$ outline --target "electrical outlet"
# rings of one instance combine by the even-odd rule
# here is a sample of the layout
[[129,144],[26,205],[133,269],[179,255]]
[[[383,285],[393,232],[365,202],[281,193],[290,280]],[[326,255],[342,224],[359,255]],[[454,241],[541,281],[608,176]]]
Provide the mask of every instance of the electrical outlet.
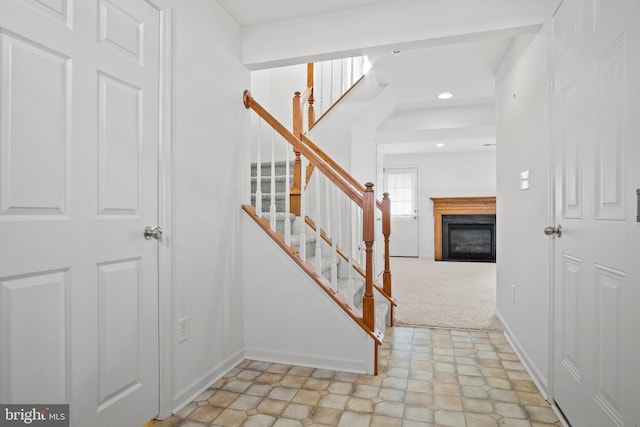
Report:
[[190,323],[189,318],[190,317],[186,316],[178,319],[177,331],[177,343],[181,343],[189,339],[190,329]]
[[512,302],[515,303],[516,301],[516,289],[515,285],[512,285]]

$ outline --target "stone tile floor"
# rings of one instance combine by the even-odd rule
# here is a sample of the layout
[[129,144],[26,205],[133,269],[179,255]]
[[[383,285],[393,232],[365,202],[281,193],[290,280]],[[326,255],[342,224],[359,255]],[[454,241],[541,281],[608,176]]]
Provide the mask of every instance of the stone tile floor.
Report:
[[176,427],[233,426],[254,427],[324,426],[354,427],[367,426],[411,427],[415,426],[486,427],[556,427],[562,425],[554,412],[538,391],[502,333],[425,328],[389,327],[380,352],[380,375],[374,376],[247,360],[241,363],[175,415],[163,421],[154,423],[153,427]]

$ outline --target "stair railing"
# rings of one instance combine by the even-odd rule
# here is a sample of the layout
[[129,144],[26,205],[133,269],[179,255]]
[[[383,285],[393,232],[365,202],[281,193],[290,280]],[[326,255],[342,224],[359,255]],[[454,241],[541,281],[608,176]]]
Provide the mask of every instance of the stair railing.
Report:
[[[327,163],[348,183],[362,192],[365,191],[365,187],[355,179],[307,136],[309,130],[317,123],[315,119],[314,98],[315,89],[314,84],[314,64],[310,63],[307,66],[307,87],[303,93],[296,92],[292,100],[293,112],[293,134],[303,143],[310,148]],[[376,200],[376,208],[381,212],[382,228],[382,235],[384,242],[383,254],[384,266],[382,277],[383,284],[380,290],[384,296],[391,304],[390,326],[393,326],[393,308],[397,305],[392,295],[392,284],[390,266],[389,237],[391,232],[390,221],[390,202],[388,193],[384,193],[382,201]],[[312,178],[314,167],[312,163],[304,169],[297,160],[301,154],[294,149],[296,160],[294,167],[294,181],[291,191],[291,200],[292,212],[299,214],[297,209],[300,189],[309,184]],[[363,79],[364,75],[360,74],[358,79],[353,82],[346,91],[332,103],[330,108],[325,111],[318,121],[324,117],[328,111],[336,105]],[[306,124],[304,113],[305,105],[307,106]],[[330,65],[332,71],[335,65]]]
[[[373,248],[376,203],[372,183],[362,185],[346,179],[328,162],[281,124],[252,97],[249,91],[245,91],[243,98],[245,107],[254,111],[258,117],[258,145],[262,145],[262,140],[266,137],[271,139],[271,173],[269,185],[270,190],[269,201],[269,221],[264,220],[260,211],[246,204],[243,208],[288,252],[295,257],[296,261],[373,337],[380,343],[383,333],[375,329],[375,318]],[[290,231],[281,236],[273,219],[278,213],[272,208],[276,203],[275,183],[276,153],[286,154],[292,149],[296,155],[294,162],[293,183],[291,187],[285,184],[285,201],[292,201],[279,213],[285,216],[285,225],[289,220],[289,212],[294,213],[293,190],[298,182],[298,214],[302,219],[297,247],[292,244]],[[356,259],[357,255],[355,248],[361,248],[364,280],[364,291],[361,311],[356,306],[356,302],[350,299],[354,289],[346,289],[346,295],[338,291],[337,272],[332,264],[327,270],[322,261],[326,258]],[[312,165],[317,172],[309,185],[301,185],[301,174],[296,177],[295,166],[298,162],[302,166]],[[308,230],[306,223],[317,236],[313,252],[315,256],[310,257],[306,247]],[[262,169],[261,149],[257,148],[256,172]],[[276,147],[274,143],[277,134],[284,143],[282,147]],[[256,190],[262,188],[263,183],[257,177]],[[348,235],[353,236],[348,244],[338,244],[346,241]],[[255,206],[259,206],[257,192]],[[290,163],[287,158],[284,168]],[[342,216],[339,212],[349,212]],[[264,126],[269,132],[263,131]]]
[[[315,98],[316,103],[315,108],[315,112],[319,114],[321,118],[358,82],[359,82],[370,67],[366,56],[353,57],[337,59],[318,62],[308,65],[313,67],[311,73],[307,86],[313,86]],[[310,121],[309,128],[313,128],[314,122]]]

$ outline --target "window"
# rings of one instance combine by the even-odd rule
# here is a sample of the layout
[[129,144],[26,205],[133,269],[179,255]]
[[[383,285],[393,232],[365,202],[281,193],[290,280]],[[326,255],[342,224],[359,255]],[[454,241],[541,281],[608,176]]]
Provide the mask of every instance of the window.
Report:
[[386,190],[389,194],[391,201],[391,215],[398,216],[408,216],[415,215],[416,173],[415,169],[389,169],[386,174]]

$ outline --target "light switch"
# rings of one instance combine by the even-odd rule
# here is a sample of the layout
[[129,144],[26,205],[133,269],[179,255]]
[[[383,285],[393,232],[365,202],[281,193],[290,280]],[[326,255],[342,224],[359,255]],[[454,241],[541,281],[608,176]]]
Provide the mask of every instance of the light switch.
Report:
[[530,188],[529,174],[529,170],[527,170],[520,173],[520,188],[521,190],[525,190]]

